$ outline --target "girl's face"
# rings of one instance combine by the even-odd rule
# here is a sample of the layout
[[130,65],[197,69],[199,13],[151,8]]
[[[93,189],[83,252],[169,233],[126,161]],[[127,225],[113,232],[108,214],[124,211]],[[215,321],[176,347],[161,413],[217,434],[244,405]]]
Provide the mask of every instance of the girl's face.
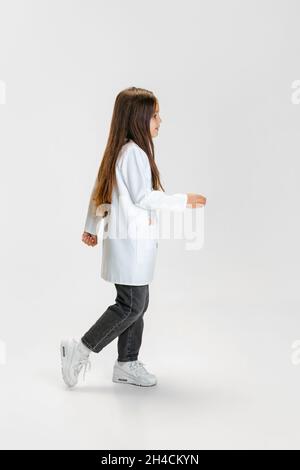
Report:
[[162,121],[159,115],[159,105],[157,102],[155,112],[152,117],[150,121],[150,131],[152,138],[156,137],[158,135],[158,131],[160,126],[161,121]]

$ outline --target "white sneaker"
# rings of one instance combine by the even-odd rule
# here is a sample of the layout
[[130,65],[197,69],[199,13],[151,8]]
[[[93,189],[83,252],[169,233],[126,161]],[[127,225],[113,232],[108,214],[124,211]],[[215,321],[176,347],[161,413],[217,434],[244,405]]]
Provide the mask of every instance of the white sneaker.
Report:
[[117,383],[121,383],[137,385],[142,386],[152,386],[157,384],[157,380],[155,375],[148,372],[145,368],[143,363],[139,360],[126,362],[120,362],[116,360],[114,365],[112,381]]
[[84,365],[84,374],[83,378],[85,379],[85,375],[87,367],[91,368],[91,364],[89,358],[89,354],[84,352],[80,348],[80,343],[74,339],[63,339],[60,344],[61,360],[61,366],[63,379],[65,383],[68,387],[73,387],[77,384],[79,373]]

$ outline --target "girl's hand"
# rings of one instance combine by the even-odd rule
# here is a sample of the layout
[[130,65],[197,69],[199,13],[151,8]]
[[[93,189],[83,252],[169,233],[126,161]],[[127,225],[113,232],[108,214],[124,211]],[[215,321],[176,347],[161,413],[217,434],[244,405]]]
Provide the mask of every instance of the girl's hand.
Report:
[[97,235],[94,235],[87,232],[84,232],[82,236],[82,241],[86,244],[90,246],[94,246],[97,245]]
[[188,197],[187,202],[187,207],[198,208],[196,207],[204,206],[206,203],[206,198],[203,196],[199,194],[189,193],[187,193]]

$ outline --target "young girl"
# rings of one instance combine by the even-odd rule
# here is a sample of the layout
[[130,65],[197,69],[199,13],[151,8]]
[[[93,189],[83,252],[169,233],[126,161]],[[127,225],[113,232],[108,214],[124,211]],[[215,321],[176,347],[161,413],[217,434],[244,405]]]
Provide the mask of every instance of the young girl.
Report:
[[158,383],[155,375],[148,372],[138,357],[144,325],[143,316],[149,305],[149,284],[153,278],[158,245],[157,237],[153,236],[153,232],[157,225],[156,210],[166,208],[173,211],[183,211],[187,206],[193,208],[206,204],[206,198],[194,193],[166,195],[162,186],[154,155],[153,137],[157,137],[161,121],[158,101],[152,92],[141,88],[131,87],[120,92],[116,97],[107,145],[91,194],[82,239],[88,246],[95,246],[98,242],[97,235],[100,222],[106,222],[103,232],[106,236],[102,238],[102,257],[101,278],[114,284],[116,289],[115,303],[109,306],[99,319],[82,337],[80,341],[73,339],[62,340],[60,348],[63,380],[69,388],[77,384],[80,371],[84,365],[84,377],[87,366],[91,366],[89,356],[91,352],[98,353],[118,336],[118,357],[114,364],[112,382],[145,386],[152,386]]

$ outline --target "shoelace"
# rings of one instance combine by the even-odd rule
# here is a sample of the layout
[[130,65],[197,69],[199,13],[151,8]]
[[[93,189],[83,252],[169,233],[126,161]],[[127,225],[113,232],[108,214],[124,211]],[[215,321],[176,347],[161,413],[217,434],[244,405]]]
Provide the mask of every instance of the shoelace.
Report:
[[147,372],[144,367],[147,364],[145,363],[144,363],[138,360],[134,361],[130,363],[130,368],[135,369],[140,368],[144,373],[148,373]]
[[85,382],[85,376],[87,368],[88,366],[90,371],[91,367],[91,362],[88,357],[84,359],[80,359],[82,360],[78,361],[78,365],[76,367],[77,376],[79,374],[82,368],[83,366],[84,368],[83,379]]

